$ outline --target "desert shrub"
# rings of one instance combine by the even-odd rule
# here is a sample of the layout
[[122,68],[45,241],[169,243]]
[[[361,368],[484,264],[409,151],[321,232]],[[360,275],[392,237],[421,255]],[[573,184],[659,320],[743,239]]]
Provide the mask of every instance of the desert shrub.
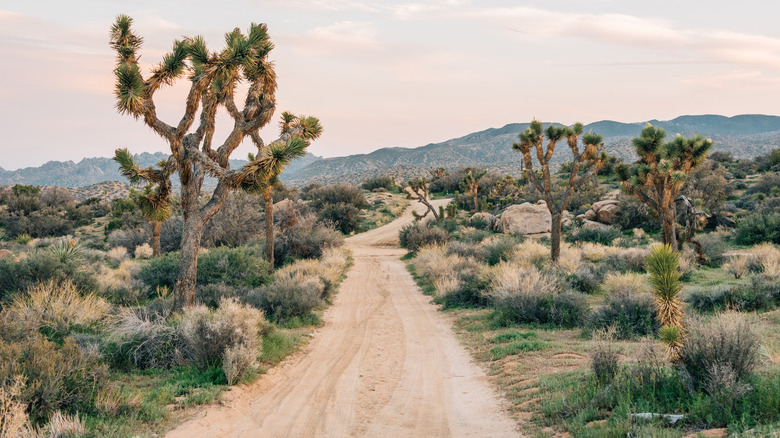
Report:
[[742,315],[734,313],[727,313],[716,318],[708,324],[697,322],[689,325],[687,334],[681,352],[681,363],[690,379],[693,386],[698,389],[706,389],[708,382],[718,377],[726,366],[736,382],[741,382],[754,370],[759,363],[759,355],[760,341]]
[[141,369],[165,369],[185,364],[185,358],[182,348],[182,342],[176,329],[166,323],[165,318],[157,314],[149,312],[144,309],[135,310],[123,307],[113,319],[109,332],[108,340],[109,344],[107,356],[110,360],[112,365],[117,368],[126,368],[131,365]]
[[180,216],[174,216],[162,223],[161,227],[160,238],[161,252],[164,253],[179,251],[181,248],[181,243],[183,232],[183,218]]
[[687,292],[685,300],[691,308],[702,313],[716,312],[731,309],[743,311],[764,311],[773,309],[780,305],[780,285],[772,279],[759,275],[753,275],[751,279],[751,284],[730,286],[724,285],[709,287],[700,287],[692,288]]
[[301,317],[307,315],[320,305],[325,287],[321,279],[315,276],[308,276],[298,272],[283,272],[275,278],[274,282],[252,290],[247,294],[246,302],[255,307],[263,310],[269,318],[278,323],[284,322],[296,317]]
[[334,224],[334,227],[342,233],[348,235],[354,231],[358,230],[362,221],[359,208],[351,204],[341,203],[336,204],[326,204],[322,206],[318,213],[318,218],[323,221],[328,221]]
[[226,351],[242,345],[258,353],[258,349],[261,341],[259,334],[264,322],[263,315],[261,311],[250,306],[240,304],[232,299],[225,299],[220,302],[219,308],[213,311],[202,305],[196,305],[185,310],[181,317],[178,329],[180,335],[189,355],[197,366],[204,368],[215,365],[221,365]]
[[59,411],[56,411],[51,417],[48,423],[44,429],[45,436],[53,438],[75,438],[83,436],[86,432],[86,427],[77,414],[70,416]]
[[302,193],[302,198],[310,201],[311,206],[318,210],[327,204],[349,204],[359,208],[366,205],[366,201],[362,192],[355,185],[344,183],[338,183],[307,190]]
[[264,227],[264,213],[260,213],[258,197],[246,193],[238,192],[230,195],[221,209],[205,226],[201,240],[201,244],[205,247],[227,246],[234,247],[242,245],[260,235]]
[[0,258],[0,298],[8,293],[26,289],[42,282],[52,281],[57,282],[70,281],[79,289],[83,291],[94,291],[98,289],[98,284],[93,274],[86,270],[82,270],[80,264],[73,260],[62,261],[57,255],[50,251],[38,250],[29,253],[26,257],[17,262],[9,258]]
[[196,287],[195,300],[196,303],[205,305],[210,308],[214,309],[218,307],[220,301],[224,298],[239,298],[247,294],[248,290],[239,291],[238,288],[226,285],[222,283],[216,283],[214,284],[199,285]]
[[382,188],[388,190],[390,190],[395,187],[395,182],[393,177],[387,176],[377,176],[379,177],[370,178],[366,179],[361,185],[360,187],[366,190],[373,191],[373,190]]
[[589,242],[585,242],[578,244],[582,252],[583,258],[592,262],[598,262],[604,260],[606,257],[617,254],[622,251],[620,248]]
[[597,381],[601,384],[606,384],[612,382],[619,369],[618,364],[619,354],[613,343],[615,335],[613,329],[608,328],[599,330],[594,333],[595,344],[591,356],[591,368]]
[[751,245],[766,242],[780,244],[780,213],[774,212],[757,212],[744,217],[738,222],[736,232],[736,243],[743,245]]
[[571,247],[567,245],[563,245],[560,249],[559,258],[555,268],[567,275],[574,275],[580,267],[582,263],[582,254],[580,250]]
[[725,168],[717,162],[708,158],[701,164],[690,172],[680,192],[693,199],[700,200],[701,206],[709,213],[717,213],[721,208],[725,201],[731,194],[731,188],[727,180],[728,175]]
[[81,294],[74,284],[69,282],[57,283],[50,281],[29,288],[25,293],[16,295],[5,310],[5,315],[13,321],[14,327],[25,332],[42,332],[54,340],[61,340],[73,330],[90,330],[103,325],[107,319],[110,306],[107,302],[100,298],[91,294]]
[[250,346],[242,343],[226,348],[222,359],[222,367],[229,385],[236,384],[246,371],[256,363],[258,354],[257,347]]
[[610,245],[614,240],[622,235],[619,229],[615,227],[604,227],[590,228],[582,227],[577,229],[568,236],[567,240],[574,243],[581,242],[585,242],[598,243],[604,245]]
[[9,382],[17,376],[22,376],[27,383],[22,389],[19,400],[26,405],[31,419],[34,423],[41,423],[57,410],[73,411],[89,410],[95,394],[107,381],[107,368],[100,363],[98,355],[91,351],[83,351],[72,337],[65,338],[60,346],[35,332],[30,332],[26,336],[11,342],[0,342],[0,381]]
[[118,267],[121,263],[129,258],[128,249],[122,246],[118,246],[110,249],[106,254],[108,263],[114,267]]
[[147,243],[143,243],[134,249],[134,257],[140,259],[150,259],[153,255],[153,250],[151,246]]
[[720,266],[725,260],[725,255],[728,250],[728,247],[720,233],[715,232],[713,233],[703,234],[696,236],[696,240],[702,245],[703,254],[707,257],[709,265],[716,266]]
[[580,325],[588,314],[588,307],[584,295],[563,289],[556,279],[541,272],[536,268],[509,263],[504,263],[497,266],[490,283],[490,288],[487,294],[497,309],[499,319],[505,323],[526,323],[530,322],[565,327],[572,327]]
[[728,261],[723,267],[731,273],[736,279],[740,278],[749,272],[750,262],[750,258],[753,256],[747,255],[731,254]]
[[614,331],[614,336],[619,339],[630,339],[655,334],[660,326],[656,319],[656,311],[653,305],[653,298],[650,294],[649,286],[639,274],[621,274],[617,275],[609,274],[605,280],[603,288],[607,294],[603,306],[596,310],[590,317],[588,327],[592,330],[602,330],[612,327]]
[[761,193],[768,196],[777,194],[778,190],[780,190],[780,172],[771,172],[763,175],[747,190],[746,194],[752,194]]
[[448,255],[456,254],[462,257],[470,258],[482,262],[487,259],[489,252],[488,248],[484,246],[476,244],[453,240],[447,243],[446,247],[446,251]]
[[323,285],[320,298],[327,299],[334,290],[349,262],[349,255],[345,250],[334,248],[328,248],[323,251],[321,258],[317,260],[307,259],[299,260],[292,264],[284,266],[276,272],[276,277],[286,276],[293,276],[297,274],[316,277],[320,279]]
[[[264,261],[256,248],[244,247],[232,248],[220,247],[201,254],[198,259],[197,284],[202,285],[220,283],[230,286],[256,287],[269,282],[269,265]],[[158,287],[167,287],[173,290],[179,259],[179,253],[170,253],[165,255],[151,259],[142,267],[138,275],[145,285],[152,290]]]
[[766,243],[755,246],[750,252],[752,257],[750,257],[751,270],[764,273],[766,275],[772,277],[776,277],[780,276],[780,249],[771,244]]
[[460,230],[459,240],[463,242],[468,243],[478,243],[493,235],[493,233],[487,230],[470,227],[465,227]]
[[26,429],[29,419],[26,410],[26,405],[18,400],[25,382],[23,376],[16,376],[7,382],[0,383],[0,438],[17,438]]
[[645,260],[650,253],[649,249],[641,248],[628,248],[612,254],[608,256],[605,261],[607,266],[612,270],[624,272],[626,271],[643,272],[645,271]]
[[199,257],[198,262],[197,282],[204,285],[208,284],[221,283],[231,286],[237,286],[256,287],[266,283],[270,280],[268,263],[264,260],[259,248],[245,247],[231,248],[223,247],[210,250]]
[[618,198],[618,212],[615,225],[623,230],[628,230],[636,228],[640,228],[646,230],[651,230],[658,229],[660,224],[657,218],[652,210],[649,211],[646,205],[634,197],[629,195],[621,194]]
[[328,224],[318,223],[313,215],[305,215],[298,218],[296,222],[275,235],[274,244],[274,259],[277,266],[299,259],[310,259],[319,258],[327,248],[342,246],[343,240],[343,235]]
[[399,238],[401,247],[406,249],[410,252],[416,252],[424,246],[445,244],[449,238],[449,233],[439,227],[430,226],[420,222],[415,222],[402,228],[399,234]]
[[468,225],[478,230],[488,230],[492,229],[491,224],[488,220],[481,216],[473,216],[467,220]]
[[546,246],[538,241],[533,239],[528,239],[515,246],[510,256],[510,262],[525,266],[533,266],[540,268],[550,260],[550,249]]
[[133,227],[135,228],[124,227],[110,232],[107,239],[108,242],[111,247],[122,247],[131,255],[135,248],[149,241],[151,234],[148,229],[148,227],[144,225],[145,226]]
[[2,218],[2,222],[5,227],[5,234],[10,238],[15,238],[20,235],[27,234],[34,238],[53,236],[62,236],[73,233],[74,223],[66,217],[62,215],[57,211],[52,209],[31,211],[28,215],[18,214],[11,214]]
[[584,293],[591,294],[599,291],[604,275],[604,271],[598,267],[593,265],[580,265],[575,273],[569,276],[569,283],[574,289]]
[[512,257],[515,247],[521,239],[516,238],[513,236],[495,236],[489,239],[484,240],[481,245],[487,252],[487,255],[485,259],[488,265],[493,266],[503,261],[507,261]]

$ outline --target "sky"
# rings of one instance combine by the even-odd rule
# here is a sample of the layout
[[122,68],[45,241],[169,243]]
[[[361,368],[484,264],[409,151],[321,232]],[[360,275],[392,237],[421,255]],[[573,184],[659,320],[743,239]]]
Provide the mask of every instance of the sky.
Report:
[[[775,0],[660,0],[430,1],[292,0],[150,1],[76,0],[70,1],[0,0],[0,167],[9,170],[61,161],[113,155],[113,149],[124,147],[135,153],[169,151],[168,145],[139,120],[118,114],[114,107],[114,55],[108,45],[108,31],[118,13],[132,16],[136,33],[145,38],[140,59],[147,71],[169,50],[174,39],[202,34],[212,51],[222,49],[225,33],[237,27],[245,30],[253,23],[267,23],[275,48],[271,55],[278,76],[277,109],[319,117],[325,132],[308,150],[315,154],[328,157],[370,152],[383,147],[416,147],[515,122],[536,119],[570,124],[575,122],[667,120],[687,114],[780,114],[780,3]],[[181,116],[188,83],[183,81],[155,95],[160,117],[174,125]],[[277,138],[276,123],[261,132],[266,140]],[[243,159],[253,148],[245,144],[233,156]],[[231,125],[223,114],[217,124]]]

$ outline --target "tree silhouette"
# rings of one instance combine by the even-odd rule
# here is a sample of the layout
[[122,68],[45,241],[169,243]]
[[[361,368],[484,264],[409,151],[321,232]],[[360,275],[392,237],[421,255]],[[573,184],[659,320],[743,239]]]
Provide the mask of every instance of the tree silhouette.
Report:
[[[572,127],[550,125],[544,132],[542,123],[534,119],[524,133],[519,134],[519,143],[513,144],[513,149],[522,153],[525,166],[525,174],[539,192],[543,194],[547,207],[551,214],[551,257],[554,263],[558,260],[560,253],[561,226],[562,214],[567,207],[575,190],[579,189],[589,178],[594,177],[607,157],[603,149],[602,136],[591,132],[582,135],[583,127],[582,123],[577,123]],[[559,200],[553,199],[550,164],[556,145],[561,141],[565,141],[571,150],[573,157],[567,186]],[[541,167],[541,181],[533,167],[532,150],[536,152],[536,157]],[[583,175],[579,174],[581,164],[587,166]],[[580,152],[580,137],[582,137],[583,149]],[[544,143],[547,138],[546,150]]]
[[654,127],[648,123],[639,136],[633,139],[632,142],[639,157],[638,161],[631,166],[621,165],[615,169],[625,191],[635,196],[643,203],[656,212],[661,221],[663,232],[663,241],[675,250],[679,250],[676,226],[676,216],[675,199],[691,171],[705,161],[714,142],[699,135],[687,139],[678,134],[671,142],[664,142],[666,133],[663,129]]
[[[316,139],[323,132],[317,118],[301,116],[273,142],[266,144],[259,135],[259,130],[270,122],[275,111],[277,82],[274,68],[268,57],[273,47],[265,24],[252,24],[245,36],[238,27],[225,35],[226,47],[220,51],[209,51],[202,36],[188,37],[174,41],[172,50],[152,70],[147,79],[142,75],[137,58],[143,40],[132,31],[132,18],[120,14],[110,29],[110,46],[117,52],[116,77],[116,107],[119,113],[143,119],[144,123],[168,142],[181,184],[181,199],[184,221],[181,256],[174,288],[174,309],[179,310],[194,303],[198,254],[204,225],[222,208],[230,192],[259,184],[291,158],[303,155],[311,140]],[[186,74],[190,83],[182,117],[175,125],[159,119],[154,98],[157,91],[180,80]],[[245,139],[250,139],[258,150],[254,160],[237,169],[230,169],[229,157]],[[222,107],[233,120],[233,126],[221,144],[214,142],[216,113]],[[206,203],[200,204],[203,182],[206,175],[217,178],[217,186]],[[238,83],[246,84],[247,88],[242,109],[235,103]]]

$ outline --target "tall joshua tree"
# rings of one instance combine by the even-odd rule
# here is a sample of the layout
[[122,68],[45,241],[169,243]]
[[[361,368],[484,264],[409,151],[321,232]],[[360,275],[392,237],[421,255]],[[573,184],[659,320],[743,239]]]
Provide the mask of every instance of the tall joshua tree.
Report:
[[127,149],[116,149],[114,159],[120,166],[120,171],[133,185],[142,182],[147,183],[142,193],[131,191],[131,195],[135,198],[136,202],[149,223],[152,233],[152,239],[153,256],[157,258],[161,253],[160,235],[161,225],[171,216],[171,204],[170,200],[171,190],[171,183],[170,178],[175,169],[176,162],[170,158],[159,162],[156,167],[140,168],[135,159]]
[[[512,144],[513,149],[522,153],[525,166],[525,174],[539,192],[543,194],[547,207],[551,214],[551,257],[554,263],[560,256],[561,222],[563,212],[567,207],[575,190],[579,189],[589,178],[594,177],[607,157],[603,149],[602,136],[591,132],[583,134],[583,124],[577,123],[571,127],[550,125],[545,131],[541,122],[534,120],[526,130],[519,135],[519,143]],[[567,186],[559,199],[553,199],[553,189],[551,177],[550,162],[557,144],[564,140],[572,152],[573,159]],[[541,180],[533,168],[532,150],[534,150],[541,169]],[[580,166],[584,166],[584,174],[580,175]],[[584,148],[580,151],[580,136]],[[545,149],[545,138],[547,143]]]
[[475,212],[480,212],[481,210],[479,202],[479,180],[487,174],[487,170],[478,170],[469,168],[467,171],[463,181],[461,185],[467,194],[472,197],[474,205]]
[[689,173],[705,161],[713,143],[711,139],[706,139],[700,135],[688,139],[678,134],[671,142],[664,142],[666,133],[663,129],[654,127],[648,123],[639,136],[633,139],[632,142],[639,157],[638,161],[630,167],[623,165],[617,167],[616,171],[625,191],[635,196],[643,203],[656,212],[661,221],[663,232],[663,241],[675,250],[679,250],[676,226],[676,213],[675,200],[686,180]]
[[[137,58],[143,40],[132,31],[132,18],[120,14],[110,29],[110,46],[117,52],[116,77],[116,108],[120,113],[143,119],[144,123],[168,142],[181,184],[181,200],[184,219],[181,256],[174,288],[174,308],[178,310],[193,304],[200,242],[204,226],[222,207],[230,193],[268,179],[268,175],[282,163],[304,154],[311,140],[316,139],[323,132],[317,118],[299,116],[275,141],[265,144],[258,131],[270,122],[276,107],[275,94],[277,86],[275,71],[268,57],[273,47],[265,24],[252,24],[245,35],[237,28],[225,35],[226,47],[219,51],[209,51],[202,37],[189,37],[174,41],[172,50],[154,67],[148,77],[142,75]],[[186,73],[189,88],[181,119],[174,125],[159,119],[154,97],[161,88],[182,79]],[[246,138],[259,149],[253,160],[238,169],[230,169],[229,157]],[[214,140],[217,109],[223,107],[233,120],[233,128],[219,145]],[[218,180],[216,188],[205,205],[199,205],[204,178],[207,174]],[[236,87],[240,82],[248,85],[242,109],[236,102]]]

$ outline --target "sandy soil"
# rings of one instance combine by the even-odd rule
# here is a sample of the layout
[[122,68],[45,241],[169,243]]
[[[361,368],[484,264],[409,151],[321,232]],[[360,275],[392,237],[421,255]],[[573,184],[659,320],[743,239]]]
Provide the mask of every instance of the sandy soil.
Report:
[[210,406],[193,419],[167,434],[169,438],[228,437],[512,437],[520,435],[514,422],[501,407],[483,372],[472,360],[454,336],[447,321],[421,292],[399,259],[405,252],[398,248],[398,230],[413,220],[409,209],[404,216],[385,226],[347,239],[347,245],[352,249],[355,263],[342,284],[332,306],[325,313],[323,326],[303,352],[274,369],[251,386],[236,388],[228,393],[222,406]]

